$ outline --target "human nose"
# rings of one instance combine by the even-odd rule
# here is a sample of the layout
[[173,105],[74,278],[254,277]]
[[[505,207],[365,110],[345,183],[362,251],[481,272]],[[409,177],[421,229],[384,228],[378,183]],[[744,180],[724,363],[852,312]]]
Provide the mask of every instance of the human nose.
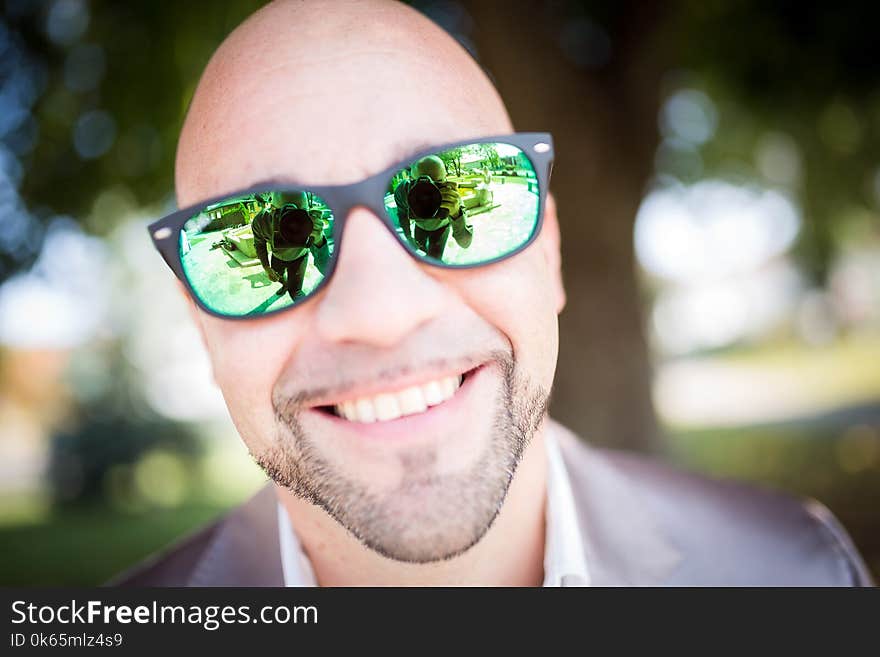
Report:
[[407,254],[378,217],[366,208],[359,207],[352,210],[347,218],[335,270],[316,311],[316,331],[321,339],[335,343],[352,342],[381,347],[393,346],[423,324],[440,315],[450,294],[443,285]]

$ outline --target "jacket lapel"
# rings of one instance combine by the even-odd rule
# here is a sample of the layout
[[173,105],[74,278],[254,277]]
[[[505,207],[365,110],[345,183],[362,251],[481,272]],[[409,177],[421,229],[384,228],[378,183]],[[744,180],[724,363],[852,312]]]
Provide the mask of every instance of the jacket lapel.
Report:
[[273,485],[269,484],[243,505],[232,511],[224,520],[189,579],[188,586],[271,587],[280,587],[284,586],[281,563],[276,510],[277,500]]
[[602,452],[586,446],[570,431],[552,420],[547,419],[547,429],[558,441],[571,481],[591,582],[595,586],[654,586],[663,584],[681,561],[681,555],[651,515],[635,484],[622,469]]

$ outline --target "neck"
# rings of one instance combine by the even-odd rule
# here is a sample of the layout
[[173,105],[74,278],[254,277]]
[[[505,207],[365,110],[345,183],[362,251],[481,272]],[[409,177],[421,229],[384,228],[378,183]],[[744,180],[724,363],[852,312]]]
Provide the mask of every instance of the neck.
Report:
[[438,586],[447,585],[500,586],[538,586],[542,583],[545,534],[546,462],[544,447],[545,424],[541,426],[526,449],[500,513],[486,535],[467,552],[452,559],[426,564],[401,563],[381,556],[360,543],[320,508],[295,496],[286,489],[276,487],[279,498],[289,516],[298,538],[310,561],[320,586]]

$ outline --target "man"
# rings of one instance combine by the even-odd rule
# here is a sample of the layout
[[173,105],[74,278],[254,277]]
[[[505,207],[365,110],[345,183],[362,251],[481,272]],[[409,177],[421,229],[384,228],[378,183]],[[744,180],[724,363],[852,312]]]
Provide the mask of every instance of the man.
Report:
[[412,179],[402,181],[394,191],[398,221],[405,235],[416,247],[437,260],[442,260],[443,254],[450,231],[458,244],[463,248],[468,248],[472,242],[473,228],[466,223],[464,206],[455,183],[446,180],[446,170],[443,161],[437,156],[430,155],[422,158],[413,166]]
[[[551,197],[544,210],[543,227],[533,243],[502,261],[467,269],[446,269],[417,259],[401,247],[387,223],[363,203],[348,204],[341,245],[333,274],[318,292],[288,310],[252,321],[227,321],[191,305],[232,418],[244,442],[275,483],[228,516],[119,580],[133,585],[527,585],[538,586],[727,584],[860,585],[870,580],[846,533],[822,506],[676,472],[641,458],[594,450],[544,415],[557,359],[557,316],[564,306],[557,218]],[[378,0],[332,2],[276,2],[259,11],[229,36],[205,68],[177,146],[176,187],[181,207],[265,180],[307,181],[315,185],[344,185],[367,178],[432,146],[513,132],[502,101],[481,69],[451,37],[406,5]],[[157,226],[154,240],[173,232]]]
[[302,287],[308,262],[308,256],[311,249],[326,249],[327,243],[323,232],[324,224],[318,213],[309,210],[308,196],[301,192],[291,203],[284,203],[273,198],[264,199],[266,205],[253,219],[251,225],[256,253],[269,280],[282,283],[276,294],[280,296],[287,292],[293,301],[302,295]]

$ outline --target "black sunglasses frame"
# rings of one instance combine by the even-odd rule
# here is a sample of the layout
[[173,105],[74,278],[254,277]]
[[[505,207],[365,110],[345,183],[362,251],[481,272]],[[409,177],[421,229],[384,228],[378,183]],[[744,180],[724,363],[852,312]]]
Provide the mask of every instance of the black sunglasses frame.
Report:
[[[554,155],[552,136],[548,133],[514,133],[459,141],[427,148],[361,181],[345,185],[322,186],[305,184],[289,180],[271,180],[210,198],[174,212],[148,226],[154,245],[199,307],[210,315],[226,320],[252,320],[266,317],[296,308],[313,297],[331,280],[342,248],[342,236],[347,218],[355,207],[364,206],[371,210],[383,223],[410,256],[420,263],[447,269],[467,269],[484,266],[510,258],[527,248],[539,235],[543,224],[547,193]],[[332,234],[335,248],[327,263],[327,270],[319,284],[305,297],[287,306],[255,315],[230,315],[216,312],[204,303],[191,285],[184,271],[180,251],[180,232],[187,221],[206,207],[230,197],[247,195],[268,191],[305,191],[320,197],[333,213]],[[539,196],[538,214],[535,228],[527,241],[514,250],[492,259],[470,264],[448,264],[431,259],[418,253],[398,235],[396,227],[385,206],[385,195],[392,177],[403,168],[422,157],[462,146],[482,143],[499,143],[512,145],[520,149],[532,163],[537,177]]]

